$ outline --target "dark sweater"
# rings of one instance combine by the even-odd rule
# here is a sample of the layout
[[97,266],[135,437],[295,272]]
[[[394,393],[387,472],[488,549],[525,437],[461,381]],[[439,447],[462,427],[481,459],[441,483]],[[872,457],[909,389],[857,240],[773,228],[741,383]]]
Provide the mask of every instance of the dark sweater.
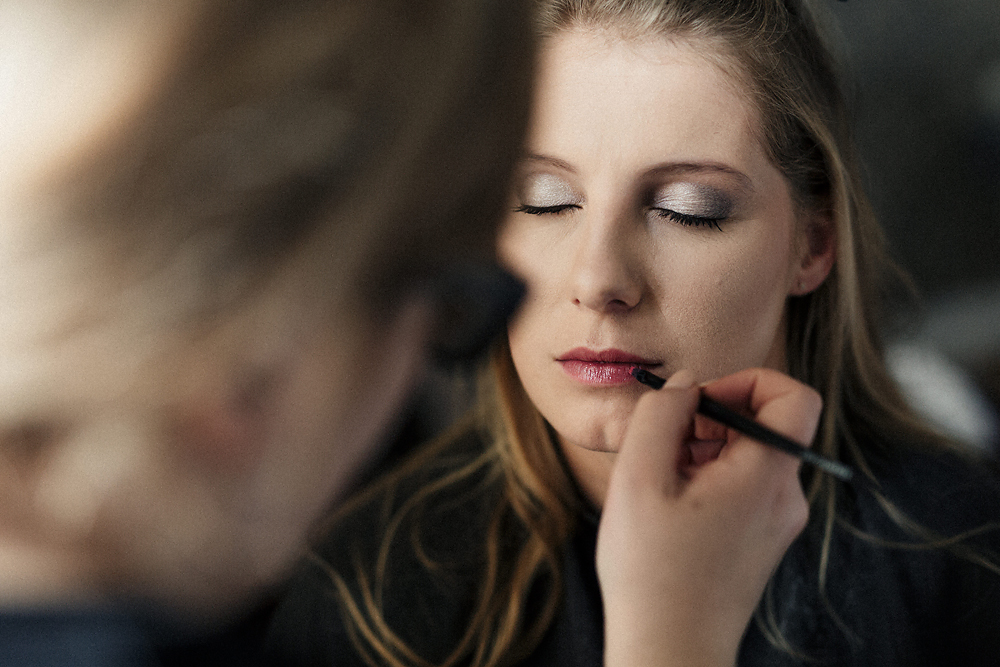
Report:
[[[876,667],[935,665],[1000,665],[1000,577],[943,548],[889,548],[854,536],[840,526],[834,529],[824,601],[817,580],[823,516],[813,516],[806,530],[788,551],[773,578],[774,617],[785,639],[809,661],[775,647],[752,620],[741,647],[740,666],[825,665],[862,665]],[[481,473],[435,496],[424,511],[404,520],[390,554],[383,598],[388,624],[426,660],[440,662],[459,639],[473,607],[482,564],[482,542],[497,496],[496,484]],[[327,565],[334,567],[351,585],[355,561],[370,565],[382,540],[386,519],[416,489],[474,455],[482,445],[473,437],[435,461],[393,493],[379,496],[348,515],[317,547],[318,560],[303,564],[274,615],[266,639],[266,657],[278,665],[364,665],[347,631]],[[904,459],[883,461],[877,468],[884,494],[922,526],[950,536],[1000,520],[1000,477],[988,466],[970,463],[953,454],[909,452]],[[602,664],[603,629],[601,600],[594,565],[597,521],[582,517],[562,557],[564,584],[559,613],[538,646],[519,665],[598,667]],[[843,497],[844,511],[852,525],[887,540],[915,542],[889,519],[874,497],[863,491]],[[989,531],[962,543],[980,550],[1000,554],[1000,531]],[[434,567],[430,571],[415,555],[409,539],[414,528]],[[503,541],[515,546],[524,537],[516,522],[508,522]],[[548,592],[549,580],[543,576],[537,582],[527,612]]]
[[129,604],[66,608],[0,609],[0,667],[260,667],[261,638],[273,608],[268,601],[252,612],[232,619],[232,623],[211,633],[190,628],[146,605]]

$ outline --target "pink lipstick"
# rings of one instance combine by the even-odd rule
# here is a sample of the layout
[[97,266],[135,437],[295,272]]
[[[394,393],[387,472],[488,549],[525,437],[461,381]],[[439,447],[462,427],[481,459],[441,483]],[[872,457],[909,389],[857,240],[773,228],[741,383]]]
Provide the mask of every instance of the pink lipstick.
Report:
[[568,351],[556,359],[570,377],[586,385],[607,387],[625,385],[632,381],[632,368],[648,369],[661,365],[658,361],[645,358],[616,349],[596,351],[581,347]]

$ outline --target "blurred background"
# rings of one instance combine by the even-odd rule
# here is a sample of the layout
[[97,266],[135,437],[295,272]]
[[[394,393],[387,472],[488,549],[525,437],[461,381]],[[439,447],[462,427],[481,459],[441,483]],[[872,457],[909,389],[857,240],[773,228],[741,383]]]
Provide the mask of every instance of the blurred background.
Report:
[[894,303],[896,325],[890,333],[889,362],[913,401],[924,408],[938,425],[964,440],[995,450],[1000,444],[997,408],[1000,403],[1000,2],[996,0],[895,0],[827,2],[842,40],[842,54],[856,117],[856,137],[866,172],[868,190],[896,258],[913,276],[921,298],[916,304]]

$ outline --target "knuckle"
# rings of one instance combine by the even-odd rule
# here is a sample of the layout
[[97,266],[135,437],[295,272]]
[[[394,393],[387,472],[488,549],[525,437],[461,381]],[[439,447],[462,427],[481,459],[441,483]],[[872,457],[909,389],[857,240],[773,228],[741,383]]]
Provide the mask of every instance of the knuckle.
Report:
[[822,409],[823,403],[823,399],[820,393],[813,388],[807,385],[802,385],[803,389],[803,401],[807,408],[817,413]]
[[794,537],[802,532],[806,526],[808,522],[810,512],[808,503],[799,487],[793,497],[788,510],[789,528]]

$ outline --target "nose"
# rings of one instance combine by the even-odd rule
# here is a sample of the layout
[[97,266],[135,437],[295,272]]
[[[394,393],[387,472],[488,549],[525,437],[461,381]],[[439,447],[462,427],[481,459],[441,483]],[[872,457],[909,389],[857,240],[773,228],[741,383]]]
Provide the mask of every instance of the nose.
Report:
[[627,223],[603,222],[597,221],[595,225],[584,225],[580,230],[580,237],[572,262],[570,288],[574,304],[602,313],[623,314],[631,311],[640,303],[643,293],[643,284]]

